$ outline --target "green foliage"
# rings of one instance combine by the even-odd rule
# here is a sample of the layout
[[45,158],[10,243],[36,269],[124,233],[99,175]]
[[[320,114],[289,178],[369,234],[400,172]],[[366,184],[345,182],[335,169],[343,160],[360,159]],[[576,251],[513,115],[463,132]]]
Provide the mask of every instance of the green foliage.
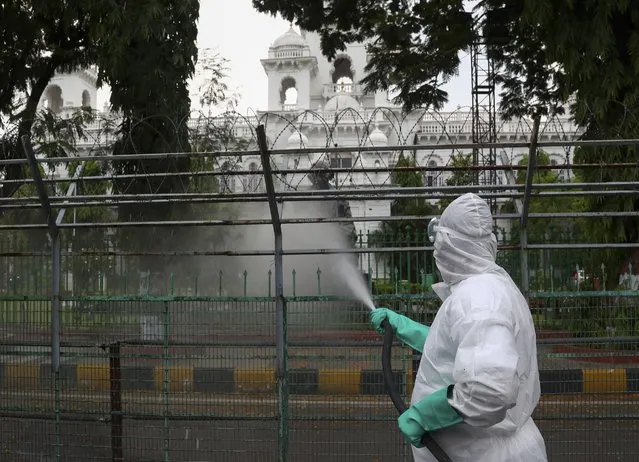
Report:
[[[39,155],[43,155],[48,158],[55,157],[65,157],[76,153],[76,143],[81,139],[86,139],[85,124],[93,120],[94,114],[89,110],[82,108],[73,113],[67,118],[62,118],[46,108],[35,113],[35,118],[32,125],[32,142]],[[37,208],[16,206],[0,213],[0,224],[8,225],[15,224],[41,224],[46,221],[39,205],[38,193],[33,182],[24,183],[19,179],[32,177],[32,173],[28,165],[23,164],[15,166],[7,166],[7,180],[0,189],[5,194],[11,193],[14,198],[23,199],[31,204],[36,204]],[[26,246],[33,249],[43,249],[47,243],[46,230],[42,229],[21,229],[6,231],[6,236],[19,248]],[[18,153],[18,131],[15,126],[9,131],[4,133],[1,142],[3,150],[3,158],[14,158]],[[41,177],[47,178],[47,169],[52,170],[58,166],[53,163],[39,163],[39,170]],[[57,194],[53,184],[48,182],[44,184],[50,195]]]
[[[465,186],[474,184],[474,171],[470,170],[454,170],[451,175],[447,178],[446,183],[447,186]],[[451,155],[450,164],[453,167],[463,169],[467,169],[473,165],[473,154],[462,154],[460,153]],[[454,199],[440,199],[439,206],[440,211],[443,211]]]
[[[3,45],[0,54],[0,127],[9,131],[2,134],[2,155],[3,159],[24,158],[20,137],[30,134],[37,117],[37,105],[45,89],[56,70],[87,66],[95,59],[97,49],[92,45],[89,30],[90,24],[98,18],[96,8],[105,7],[104,2],[71,0],[56,2],[24,1],[3,2],[0,6],[3,27],[0,32]],[[19,180],[25,177],[25,171],[15,165],[2,168],[6,180]],[[11,196],[22,186],[19,181],[2,188],[0,194],[5,197]]]
[[[635,163],[637,159],[637,149],[633,146],[628,147],[588,147],[576,149],[574,158],[576,175],[583,181],[592,183],[607,182],[639,182],[639,173],[636,168],[593,169],[579,168],[579,164],[626,163]],[[584,224],[584,233],[587,237],[586,242],[611,243],[634,243],[639,241],[639,218],[635,216],[615,216],[587,220]],[[582,201],[587,210],[593,212],[634,212],[639,210],[639,198],[635,195],[620,194],[616,195],[602,195],[585,196]],[[618,285],[617,277],[622,266],[629,261],[636,259],[636,253],[628,249],[609,249],[597,249],[592,251],[593,257],[604,263],[610,268],[608,282],[610,288]],[[639,126],[633,120],[631,126],[626,129],[624,135],[634,138],[639,131]],[[592,129],[585,135],[589,137],[597,137],[602,135],[595,135],[598,130]]]
[[[437,210],[423,197],[417,197],[413,198],[402,198],[394,200],[391,206],[391,216],[416,216],[418,217],[432,215]],[[395,233],[404,232],[416,235],[421,231],[425,231],[428,225],[427,220],[410,220],[390,221],[382,223],[382,232]],[[391,178],[394,185],[407,188],[422,187],[424,183],[423,173],[416,171],[394,171]],[[412,157],[406,156],[401,153],[395,167],[416,167],[415,161]]]
[[[113,148],[113,155],[140,153],[190,152],[189,135],[185,122],[190,115],[190,102],[187,81],[193,75],[197,51],[196,43],[199,2],[195,0],[147,0],[140,2],[122,4],[122,13],[127,18],[123,25],[117,16],[111,16],[106,22],[104,31],[114,27],[122,28],[122,34],[103,34],[101,44],[111,52],[99,55],[100,77],[111,86],[111,102],[113,109],[123,114],[123,121],[118,134],[120,138]],[[183,193],[188,190],[190,178],[186,176],[164,176],[157,173],[186,172],[191,170],[190,159],[183,156],[139,161],[114,161],[113,169],[116,174],[151,174],[147,177],[114,182],[114,192],[121,194],[146,194]],[[120,234],[119,245],[123,250],[149,251],[170,249],[175,241],[182,238],[181,234],[167,228],[155,233],[153,239],[148,239],[148,230],[132,229]],[[117,207],[120,221],[161,221],[175,215],[181,205],[170,203],[166,204],[128,204]],[[146,258],[142,263],[146,269],[155,269],[162,264],[160,260]]]
[[[115,257],[99,254],[109,248],[115,237],[104,227],[85,227],[81,226],[71,230],[64,230],[63,241],[72,253],[70,257],[70,266],[73,276],[72,283],[73,295],[87,294],[93,288],[101,288],[105,279],[112,282],[115,275]],[[104,176],[109,173],[109,166],[106,162],[86,161],[81,163],[77,162],[69,162],[69,175],[77,180],[59,183],[59,195],[70,194],[84,196],[105,196],[111,186],[111,181],[90,178]],[[115,221],[116,215],[113,209],[100,205],[74,207],[66,211],[62,223],[108,223]],[[81,254],[88,251],[97,253]]]
[[[559,64],[562,68],[565,92],[576,96],[578,122],[587,123],[589,116],[604,122],[610,115],[609,111],[612,106],[632,112],[636,111],[639,89],[636,84],[638,72],[637,57],[639,53],[639,3],[625,0],[612,0],[608,1],[586,0],[563,2],[552,0],[525,1],[524,16],[530,21],[534,20],[538,25],[546,50],[546,62]],[[611,127],[615,120],[607,120]]]
[[203,78],[203,82],[199,88],[199,101],[200,105],[207,115],[211,116],[212,110],[221,104],[224,104],[228,110],[234,109],[238,101],[238,95],[230,92],[226,79],[229,71],[228,65],[229,61],[217,52],[210,49],[204,49],[199,51],[198,62],[199,73]]
[[[528,243],[563,242],[569,242],[573,240],[579,240],[581,220],[560,218],[556,219],[541,218],[541,219],[529,218],[527,223]],[[584,211],[583,198],[568,196],[550,198],[546,197],[537,197],[533,194],[530,199],[528,213],[544,213],[575,212]],[[552,169],[536,169],[533,175],[533,184],[557,184],[558,188],[544,189],[544,191],[561,191],[561,183],[557,171]],[[552,163],[549,156],[544,150],[537,150],[536,166],[548,166]],[[520,221],[514,220],[511,230],[511,244],[520,244]],[[501,211],[505,213],[517,213],[518,211],[513,200],[503,205]],[[527,169],[519,169],[516,175],[516,183],[522,185],[526,182]],[[528,166],[528,155],[524,155],[518,163],[519,166]]]
[[[435,214],[436,208],[423,197],[415,197],[417,198],[395,199],[391,205],[391,216],[424,217],[423,219],[389,220],[381,222],[380,229],[370,234],[369,239],[369,245],[379,247],[389,246],[396,247],[406,247],[423,246],[428,244],[427,230],[428,222],[427,216]],[[421,282],[421,271],[429,271],[429,259],[418,252],[393,252],[384,254],[387,264],[393,273],[393,277],[414,282]],[[403,187],[421,187],[424,183],[422,172],[396,171],[392,175],[392,184]],[[414,158],[400,154],[396,167],[412,167],[416,166]]]
[[504,119],[517,118],[528,115],[533,116],[561,114],[565,111],[561,104],[565,101],[564,86],[564,75],[561,68],[553,61],[546,59],[547,48],[543,45],[548,33],[540,24],[537,16],[530,11],[530,0],[485,0],[478,3],[475,9],[486,13],[477,25],[484,35],[488,55],[493,61],[495,68],[495,82],[500,88],[500,106],[501,114]]

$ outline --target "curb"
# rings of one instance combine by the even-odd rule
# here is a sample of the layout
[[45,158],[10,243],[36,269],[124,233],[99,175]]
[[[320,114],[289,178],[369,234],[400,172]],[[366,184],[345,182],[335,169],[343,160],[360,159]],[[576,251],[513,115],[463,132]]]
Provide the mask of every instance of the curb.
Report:
[[[207,368],[178,365],[167,367],[142,364],[138,365],[123,365],[120,370],[121,390],[137,390],[183,392],[210,393],[276,393],[276,376],[274,368],[251,369],[226,368]],[[289,385],[291,395],[386,395],[383,379],[383,371],[378,369],[324,369],[306,368],[289,370]],[[639,393],[639,368],[540,370],[541,394]],[[50,363],[0,363],[0,390],[42,389],[53,386]],[[110,372],[108,364],[68,363],[60,365],[61,388],[66,389],[110,391]],[[394,371],[395,381],[408,395],[412,392],[413,382],[412,369]]]
[[608,393],[634,393],[639,392],[639,368],[610,368],[608,369],[577,369],[555,370],[541,370],[540,374],[541,388],[542,394]]
[[[276,369],[268,368],[261,369],[209,368],[186,366],[156,366],[155,365],[123,365],[120,369],[122,391],[131,390],[163,391],[165,387],[170,392],[229,393],[276,393]],[[382,370],[362,369],[308,369],[289,369],[289,391],[293,395],[386,395]],[[51,387],[53,382],[50,363],[32,364],[0,364],[0,390],[20,390]],[[67,363],[60,366],[61,388],[98,391],[110,391],[110,372],[108,364]],[[403,390],[412,391],[412,373],[410,369],[405,371],[394,370],[395,381]]]

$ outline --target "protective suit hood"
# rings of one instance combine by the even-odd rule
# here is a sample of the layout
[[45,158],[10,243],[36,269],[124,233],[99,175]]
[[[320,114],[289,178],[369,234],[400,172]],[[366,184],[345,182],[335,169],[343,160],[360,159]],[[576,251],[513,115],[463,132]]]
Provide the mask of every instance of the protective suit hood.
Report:
[[[492,231],[493,225],[493,220],[488,203],[475,194],[467,193],[454,200],[442,213],[434,243],[434,258],[446,286],[450,287],[472,276],[476,275],[504,271],[495,263],[497,248],[497,240]],[[442,291],[441,297],[448,292],[445,287],[438,287],[438,292]]]

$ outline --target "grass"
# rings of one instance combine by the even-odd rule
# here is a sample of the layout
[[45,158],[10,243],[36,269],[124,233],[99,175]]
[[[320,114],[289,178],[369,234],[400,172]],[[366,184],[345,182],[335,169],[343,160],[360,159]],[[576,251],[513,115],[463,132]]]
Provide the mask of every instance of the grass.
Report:
[[[4,301],[0,300],[0,323],[6,325],[16,324],[40,327],[48,327],[51,322],[51,301]],[[110,313],[103,310],[97,311],[72,307],[62,307],[60,311],[61,325],[67,327],[98,327],[102,326],[135,324],[139,323],[139,316],[132,314]]]

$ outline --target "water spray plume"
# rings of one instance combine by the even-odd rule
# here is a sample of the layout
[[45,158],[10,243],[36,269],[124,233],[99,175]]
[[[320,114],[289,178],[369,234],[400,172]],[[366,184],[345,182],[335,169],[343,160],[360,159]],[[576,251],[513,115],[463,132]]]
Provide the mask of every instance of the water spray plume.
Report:
[[354,297],[365,305],[369,310],[373,311],[376,309],[368,288],[361,273],[351,259],[345,255],[340,255],[340,256],[337,262],[337,272],[342,279],[348,289]]

